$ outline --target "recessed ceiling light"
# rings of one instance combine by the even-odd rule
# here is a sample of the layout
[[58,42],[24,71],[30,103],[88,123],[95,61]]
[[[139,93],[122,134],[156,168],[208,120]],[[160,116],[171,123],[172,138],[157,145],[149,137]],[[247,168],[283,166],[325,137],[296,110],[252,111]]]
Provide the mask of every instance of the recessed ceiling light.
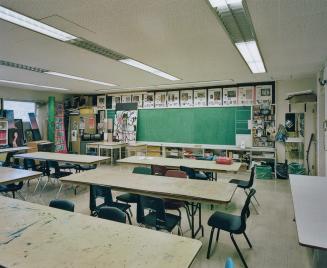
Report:
[[15,24],[29,29],[40,33],[65,42],[66,41],[72,40],[77,38],[77,37],[63,31],[57,29],[46,24],[40,22],[31,18],[6,8],[2,6],[0,6],[0,19],[2,19]]
[[62,77],[77,80],[84,81],[97,84],[108,86],[117,86],[117,85],[100,81],[88,79],[81,77],[70,75],[62,73],[56,72],[48,71],[43,73],[47,74]]
[[165,78],[169,80],[176,81],[181,79],[175,77],[171,75],[154,68],[137,61],[132,59],[122,59],[118,61],[143,70],[151,73],[161,77]]
[[48,86],[32,84],[30,83],[21,82],[5,80],[0,80],[0,83],[14,84],[19,85],[29,86],[41,88],[51,89],[63,91],[69,91],[70,89],[63,88],[57,87]]
[[257,45],[255,41],[250,41],[248,42],[243,42],[237,43],[235,44],[241,54],[248,65],[252,72],[253,73],[264,73],[266,72],[260,53]]

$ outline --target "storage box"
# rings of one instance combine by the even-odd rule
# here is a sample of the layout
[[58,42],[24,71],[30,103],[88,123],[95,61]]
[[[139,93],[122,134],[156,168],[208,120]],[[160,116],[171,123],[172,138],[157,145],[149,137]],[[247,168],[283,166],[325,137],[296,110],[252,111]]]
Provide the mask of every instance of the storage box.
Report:
[[256,178],[259,179],[272,179],[272,170],[271,166],[261,165],[260,166],[256,166]]

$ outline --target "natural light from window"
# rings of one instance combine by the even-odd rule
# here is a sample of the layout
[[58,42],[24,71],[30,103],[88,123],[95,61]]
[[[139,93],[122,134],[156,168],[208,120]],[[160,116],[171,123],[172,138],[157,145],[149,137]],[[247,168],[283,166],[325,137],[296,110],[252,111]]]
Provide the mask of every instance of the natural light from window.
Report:
[[28,113],[35,113],[36,107],[35,103],[33,102],[28,102],[14,101],[4,100],[4,109],[7,110],[14,110],[14,118],[17,119],[22,119],[23,122],[27,122],[31,121],[29,119]]

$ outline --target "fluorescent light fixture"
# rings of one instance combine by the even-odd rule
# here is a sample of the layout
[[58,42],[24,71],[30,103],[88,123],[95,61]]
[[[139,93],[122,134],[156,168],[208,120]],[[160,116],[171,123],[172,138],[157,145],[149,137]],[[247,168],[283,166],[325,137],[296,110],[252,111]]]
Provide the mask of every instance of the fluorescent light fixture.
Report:
[[70,34],[45,24],[33,19],[16,12],[6,8],[2,6],[0,6],[0,19],[2,19],[20,26],[40,33],[65,42],[66,41],[72,40],[78,38]]
[[40,85],[33,84],[21,82],[5,80],[0,80],[0,83],[14,84],[17,85],[29,86],[41,88],[52,89],[64,91],[67,91],[71,89],[69,89],[56,87]]
[[243,42],[235,43],[236,46],[239,51],[253,73],[265,73],[266,71],[257,45],[255,41],[250,41],[246,42]]
[[131,59],[127,58],[129,59],[124,59],[118,60],[121,62],[129,65],[143,70],[151,73],[169,80],[175,81],[180,80],[180,79],[166,73],[154,68],[144,64],[135,60]]
[[43,73],[47,74],[62,77],[77,80],[84,81],[97,84],[108,86],[117,86],[117,85],[100,81],[88,79],[81,77],[70,75],[62,73],[56,72],[48,71]]
[[209,0],[210,3],[212,7],[217,9],[221,12],[224,12],[229,10],[229,6],[237,8],[238,7],[242,7],[242,0]]

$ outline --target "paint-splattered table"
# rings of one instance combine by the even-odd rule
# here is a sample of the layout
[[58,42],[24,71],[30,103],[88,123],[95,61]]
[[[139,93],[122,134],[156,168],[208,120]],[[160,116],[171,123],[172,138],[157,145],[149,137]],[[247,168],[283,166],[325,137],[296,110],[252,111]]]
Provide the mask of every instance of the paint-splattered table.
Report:
[[115,268],[126,267],[154,268],[159,267],[166,268],[189,267],[202,245],[200,241],[129,225],[60,210],[9,198],[0,197],[0,266],[11,267],[107,267]]

